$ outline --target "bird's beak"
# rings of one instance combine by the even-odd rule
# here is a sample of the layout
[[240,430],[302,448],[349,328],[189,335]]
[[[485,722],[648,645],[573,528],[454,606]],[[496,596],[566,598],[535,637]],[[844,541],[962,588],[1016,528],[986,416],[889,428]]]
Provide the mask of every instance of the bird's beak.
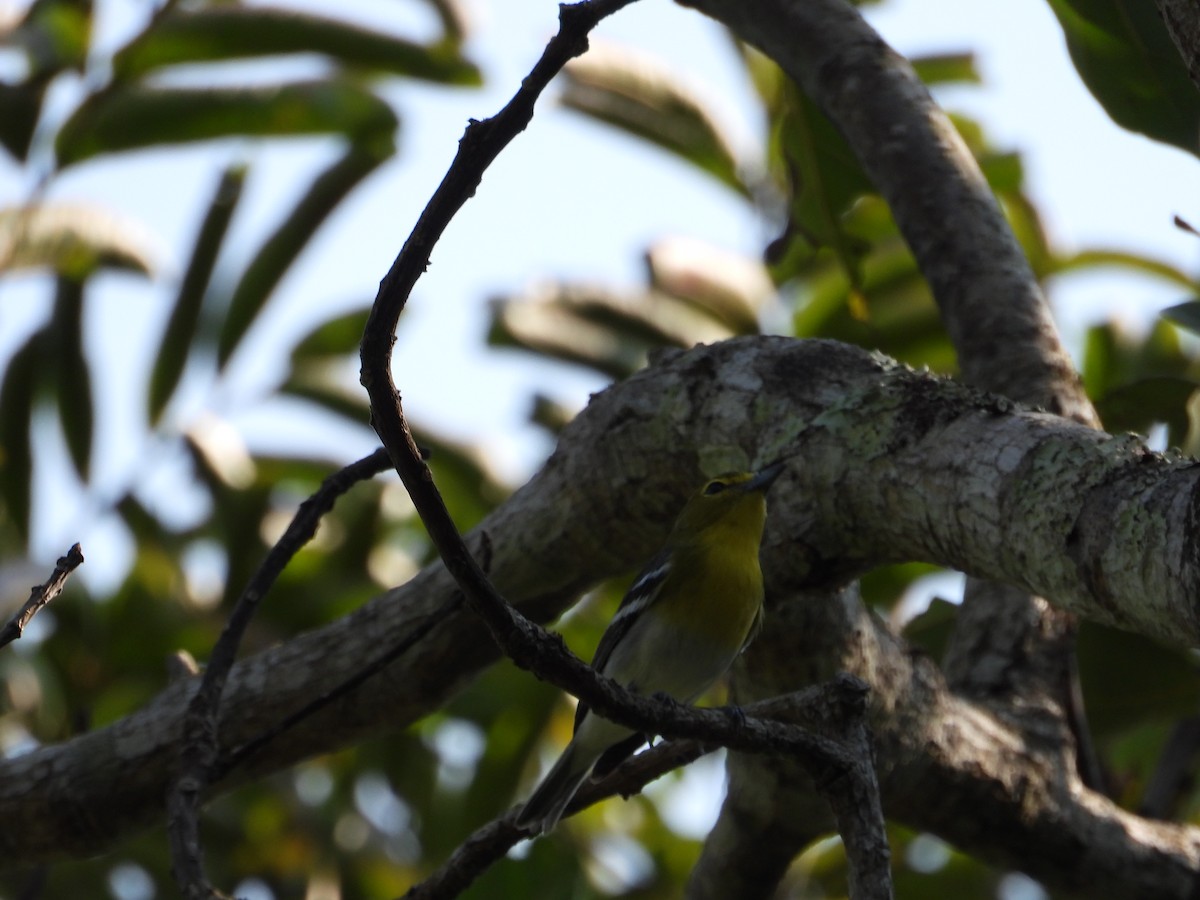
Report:
[[784,469],[786,460],[779,460],[758,471],[749,481],[744,483],[744,488],[747,492],[758,491],[765,492]]

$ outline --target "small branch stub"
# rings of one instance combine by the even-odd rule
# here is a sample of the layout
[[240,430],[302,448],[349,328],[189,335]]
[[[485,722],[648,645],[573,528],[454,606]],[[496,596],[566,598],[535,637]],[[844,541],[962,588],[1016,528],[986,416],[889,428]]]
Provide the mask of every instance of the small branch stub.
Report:
[[47,581],[33,587],[29,598],[19,611],[6,623],[0,633],[0,648],[22,637],[24,630],[32,619],[61,593],[69,576],[85,561],[80,546],[77,542],[68,550],[67,554],[57,560],[55,569]]

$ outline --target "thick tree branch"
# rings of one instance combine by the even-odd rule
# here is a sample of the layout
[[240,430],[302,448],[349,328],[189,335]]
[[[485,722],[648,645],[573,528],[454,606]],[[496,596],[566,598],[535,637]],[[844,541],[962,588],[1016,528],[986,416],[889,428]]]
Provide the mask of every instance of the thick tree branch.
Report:
[[[598,396],[567,429],[546,468],[480,524],[492,539],[490,575],[498,590],[539,622],[553,617],[595,581],[636,567],[661,543],[675,511],[700,478],[700,460],[726,462],[758,452],[796,452],[798,460],[774,489],[763,558],[770,596],[783,599],[801,587],[836,584],[882,562],[920,557],[992,577],[1009,576],[1088,615],[1189,642],[1200,633],[1193,610],[1200,544],[1192,535],[1200,467],[1149,453],[1131,438],[1112,438],[833,343],[755,337],[674,354]],[[932,665],[912,658],[871,619],[847,614],[849,639],[821,626],[802,629],[813,640],[845,648],[833,663],[794,645],[790,657],[813,660],[792,684],[810,683],[824,665],[860,674],[873,688],[871,720],[888,814],[995,860],[1013,860],[1054,886],[1099,896],[1188,896],[1139,886],[1196,865],[1193,829],[1147,823],[1119,811],[1028,755],[1028,739],[973,704],[950,697]],[[382,674],[309,718],[209,788],[211,793],[425,716],[497,658],[495,647],[472,613],[450,609],[457,587],[440,564],[341,620],[240,661],[231,669],[220,712],[222,743],[241,744],[355,673],[363,661],[424,627],[428,634]],[[63,854],[94,853],[157,818],[174,761],[190,681],[172,685],[139,713],[68,742],[0,762],[0,855],[29,863]],[[1106,864],[1087,874],[1093,858],[1167,861],[1114,878]],[[1074,856],[1068,883],[1055,883],[1052,869],[1069,846],[1091,848]],[[1060,838],[1039,845],[1016,826],[1054,822]],[[777,601],[769,611],[774,631],[792,606]],[[1046,784],[1048,789],[1025,793],[1024,784]],[[750,659],[768,647],[759,638]]]
[[753,4],[732,0],[684,0],[722,23],[777,62],[827,114],[844,136],[891,209],[935,296],[967,380],[981,387],[1092,425],[1096,421],[1034,277],[982,174],[952,123],[936,104],[907,61],[886,44],[853,6],[843,0],[762,0]]
[[1200,90],[1200,10],[1192,0],[1154,0],[1170,36],[1187,68],[1191,80]]
[[[769,0],[751,5],[732,0],[681,0],[718,19],[780,64],[836,124],[890,207],[929,284],[957,353],[964,380],[981,388],[1100,427],[1099,422],[1060,340],[1044,295],[973,156],[906,60],[894,52],[846,0]],[[971,578],[944,664],[953,687],[973,698],[1036,717],[1035,729],[1058,717],[1062,740],[1080,746],[1080,766],[1093,785],[1101,783],[1074,679],[1074,617],[1020,589]]]
[[[802,615],[812,635],[795,653],[821,653],[818,643],[838,642],[841,637],[847,655],[841,661],[848,670],[872,672],[874,702],[880,705],[872,719],[878,732],[877,752],[888,815],[911,826],[935,832],[978,858],[1023,871],[1043,881],[1053,891],[1087,898],[1192,898],[1200,869],[1200,829],[1164,823],[1148,823],[1084,787],[1054,735],[1040,736],[1023,727],[1019,729],[948,692],[936,667],[928,659],[902,652],[898,641],[887,633],[852,594],[839,603],[807,608]],[[891,724],[883,731],[874,721],[884,717]],[[830,630],[811,632],[818,623]]]

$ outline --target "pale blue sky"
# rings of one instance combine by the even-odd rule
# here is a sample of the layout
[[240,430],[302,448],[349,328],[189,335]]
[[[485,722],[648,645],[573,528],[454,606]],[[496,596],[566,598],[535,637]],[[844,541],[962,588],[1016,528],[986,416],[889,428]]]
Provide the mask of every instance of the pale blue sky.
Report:
[[[656,238],[680,233],[751,253],[761,248],[767,228],[727,191],[661,153],[554,107],[549,95],[530,129],[503,154],[434,253],[431,271],[419,283],[400,327],[395,369],[411,417],[456,438],[485,446],[499,470],[514,481],[527,476],[551,448],[545,438],[524,423],[531,393],[540,387],[580,406],[603,381],[571,367],[534,365],[518,352],[487,352],[483,344],[487,298],[546,277],[588,278],[631,285],[641,281],[641,250]],[[1195,158],[1127,133],[1113,126],[1076,77],[1046,0],[891,0],[867,12],[886,37],[904,54],[975,49],[986,84],[940,93],[946,104],[980,118],[999,144],[1023,151],[1032,194],[1054,237],[1068,246],[1109,245],[1149,252],[1194,271],[1200,261],[1200,243],[1172,227],[1174,212],[1200,223],[1200,169]],[[484,91],[430,89],[404,84],[388,92],[402,116],[399,155],[357,191],[325,228],[278,291],[257,341],[214,401],[201,390],[180,413],[185,420],[210,403],[256,443],[277,450],[298,438],[296,407],[256,402],[281,375],[280,347],[332,312],[367,301],[451,159],[467,118],[491,115],[507,100],[556,27],[556,4],[550,0],[467,0],[477,27],[469,48],[488,78]],[[140,221],[157,237],[167,270],[177,274],[217,173],[229,160],[248,159],[253,171],[236,229],[238,251],[247,254],[280,214],[278,205],[332,156],[328,141],[297,141],[264,150],[228,141],[187,150],[115,156],[71,171],[53,184],[53,199],[95,201]],[[89,301],[90,351],[98,372],[96,389],[119,399],[100,420],[99,478],[109,492],[148,472],[168,485],[176,468],[138,435],[139,386],[174,286],[153,287],[128,276],[98,280]],[[760,133],[742,101],[748,90],[723,35],[702,16],[665,0],[642,0],[601,25],[597,39],[628,44],[658,56],[707,98],[744,148],[752,149]],[[1106,274],[1054,286],[1053,299],[1071,338],[1091,316],[1113,313],[1132,323],[1181,298],[1173,287]],[[97,506],[66,493],[54,515],[39,520],[35,553],[50,560],[74,540],[104,546],[117,530],[94,520]],[[31,278],[0,283],[0,363],[47,312],[48,300]],[[429,26],[417,2],[361,0],[336,6],[339,13],[414,34]],[[331,457],[344,461],[371,450],[372,438],[324,428],[316,441]],[[105,41],[116,41],[147,7],[138,0],[115,0],[116,11],[101,24]],[[22,200],[30,189],[6,163],[0,166],[0,206]],[[49,491],[46,473],[62,453],[46,445],[38,487]],[[330,9],[328,2],[307,0],[315,10]],[[89,569],[105,565],[93,553]]]

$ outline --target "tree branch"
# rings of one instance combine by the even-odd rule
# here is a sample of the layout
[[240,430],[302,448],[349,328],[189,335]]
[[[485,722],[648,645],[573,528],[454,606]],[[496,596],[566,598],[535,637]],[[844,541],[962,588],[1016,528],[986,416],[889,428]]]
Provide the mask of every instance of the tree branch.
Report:
[[[1043,292],[972,154],[907,61],[895,53],[846,0],[769,0],[751,5],[732,0],[681,0],[720,20],[776,61],[835,123],[888,203],[929,284],[956,351],[964,379],[981,388],[1099,427],[1099,422],[1059,337]],[[1059,718],[1062,742],[1080,747],[1079,765],[1092,785],[1101,783],[1075,684],[1073,616],[1018,588],[970,578],[946,656],[945,671],[953,686],[972,698],[1033,717],[1029,727],[1043,728],[1050,719]]]
[[[444,564],[457,583],[470,607],[484,621],[498,646],[515,662],[586,701],[595,713],[645,733],[690,736],[669,705],[644,701],[594,672],[509,605],[475,561],[454,524],[413,441],[391,373],[391,354],[397,324],[415,282],[428,266],[430,251],[458,209],[473,195],[487,166],[532,119],[534,104],[541,91],[568,60],[587,50],[587,34],[603,17],[627,4],[631,0],[593,0],[572,6],[560,5],[560,28],[515,96],[495,117],[469,126],[455,159],[384,280],[372,309],[361,346],[361,380],[370,397],[372,424],[384,444]],[[794,757],[815,774],[839,821],[852,865],[865,867],[855,875],[863,886],[857,898],[891,898],[889,859],[878,790],[861,726],[854,727],[848,714],[845,720],[852,747],[867,755],[856,763],[838,744],[802,734],[782,743],[751,720],[719,738],[725,746],[740,746],[748,734],[754,736],[754,748],[770,747]]]
[[190,900],[225,897],[209,883],[205,870],[199,832],[199,803],[212,777],[219,750],[218,716],[222,695],[242,638],[260,602],[296,553],[314,537],[321,518],[332,509],[336,499],[358,483],[388,469],[388,455],[381,449],[327,477],[318,490],[301,504],[289,525],[242,592],[215,646],[198,688],[191,697],[184,715],[177,770],[167,791],[167,827],[172,863],[172,872],[182,895]]
[[[681,706],[679,712],[707,736],[665,740],[629,759],[599,781],[586,781],[564,813],[568,817],[604,799],[619,795],[627,798],[642,791],[645,786],[668,772],[688,764],[723,744],[722,729],[709,731],[708,721],[726,722],[707,718],[709,713],[728,716],[729,710],[701,710]],[[746,719],[780,734],[789,732],[802,740],[805,733],[780,724],[784,722],[816,730],[834,725],[835,732],[844,733],[847,704],[855,717],[864,711],[868,692],[866,684],[857,678],[842,675],[834,681],[741,707]],[[458,895],[527,835],[512,824],[520,808],[516,807],[476,830],[434,873],[404,894],[406,900],[444,900]],[[692,712],[703,712],[703,716],[693,716]],[[860,896],[883,896],[865,893]]]
[[21,638],[25,629],[33,617],[53,601],[63,590],[69,577],[84,561],[80,546],[77,542],[70,548],[65,556],[59,558],[51,575],[44,584],[33,586],[28,601],[9,620],[0,631],[0,648]]
[[[1102,896],[1186,896],[1181,875],[1200,866],[1196,829],[1141,821],[1077,786],[1061,769],[1030,755],[1030,740],[978,706],[950,696],[932,664],[914,658],[850,599],[807,603],[793,599],[806,587],[821,591],[889,560],[926,559],[994,577],[1008,576],[1099,618],[1193,643],[1199,630],[1187,612],[1194,596],[1200,543],[1190,537],[1200,471],[1193,463],[1149,453],[1131,438],[1113,438],[831,342],[752,337],[665,355],[654,366],[597,395],[562,435],[557,451],[538,475],[480,523],[492,543],[490,574],[498,590],[536,620],[551,619],[593,583],[641,564],[662,543],[673,515],[700,477],[698,460],[764,451],[795,452],[797,462],[775,486],[762,556],[773,623],[744,660],[774,665],[765,639],[779,632],[796,669],[792,686],[841,668],[868,680],[872,689],[871,725],[889,817],[931,831],[989,860],[1019,865],[1054,888]],[[218,719],[223,744],[236,747],[358,672],[362,660],[426,627],[426,636],[380,675],[302,722],[208,789],[213,793],[391,728],[401,728],[436,709],[497,657],[495,646],[473,613],[448,608],[458,589],[441,564],[342,619],[241,660],[231,668]],[[0,859],[28,862],[96,852],[160,817],[191,682],[171,685],[144,709],[105,728],[0,763]],[[842,626],[809,617],[848,606]],[[1140,860],[1142,866],[1118,870],[1117,861]]]
[[1200,89],[1200,11],[1191,0],[1155,0],[1158,11],[1164,22],[1165,26],[1183,61],[1194,84]]
[[447,570],[457,582],[468,604],[487,626],[496,642],[518,665],[540,671],[541,659],[557,655],[551,639],[513,610],[477,564],[453,522],[412,437],[391,373],[391,356],[397,324],[417,280],[429,265],[431,251],[456,213],[473,196],[489,164],[531,122],[536,99],[568,60],[587,51],[589,31],[601,20],[633,0],[590,0],[572,5],[560,4],[560,27],[514,97],[491,119],[470,122],[447,174],[431,198],[379,288],[362,340],[360,379],[370,398],[371,424],[378,433]]

